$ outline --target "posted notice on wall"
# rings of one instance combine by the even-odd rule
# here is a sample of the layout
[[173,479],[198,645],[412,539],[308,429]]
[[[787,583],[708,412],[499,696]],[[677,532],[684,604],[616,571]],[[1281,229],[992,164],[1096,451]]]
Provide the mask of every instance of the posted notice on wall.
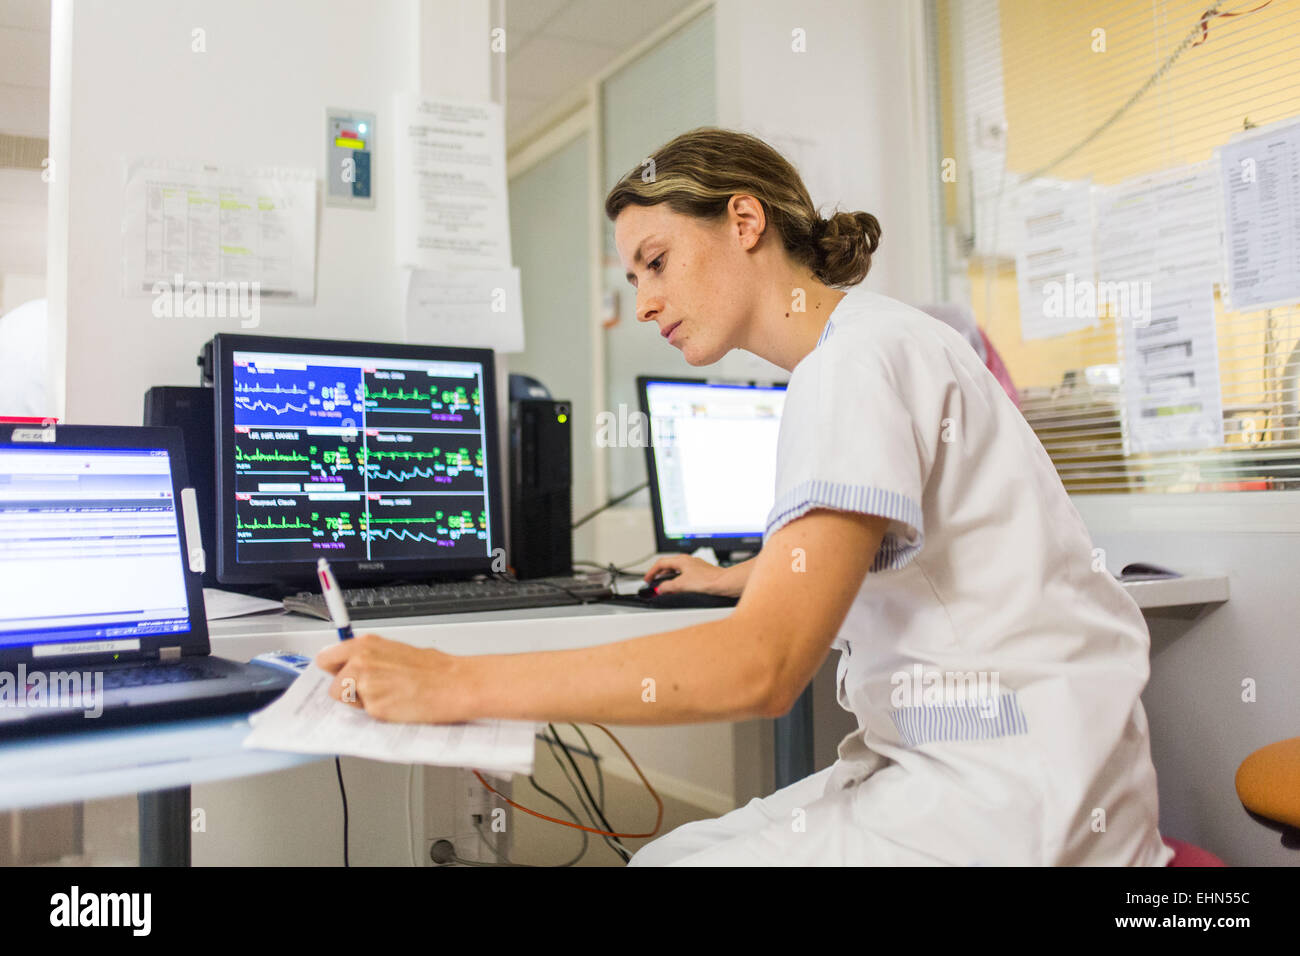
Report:
[[509,268],[511,261],[509,237],[503,109],[495,103],[448,100],[424,100],[407,93],[398,96],[396,108],[396,233],[398,265],[425,270]]
[[1218,159],[1139,176],[1100,190],[1097,199],[1097,261],[1100,284],[1144,282],[1152,285],[1183,286],[1205,280],[1216,281],[1223,273],[1223,250]]
[[202,163],[135,158],[126,164],[123,221],[123,294],[157,294],[161,287],[179,296],[176,286],[242,283],[263,300],[309,304],[315,299],[316,170],[278,167],[235,168]]
[[520,269],[512,268],[490,270],[407,270],[405,293],[407,341],[414,344],[432,344],[465,347],[491,348],[499,352],[523,352],[525,345],[521,296]]
[[1021,235],[1017,248],[1016,265],[1020,307],[1022,340],[1031,340],[1057,336],[1094,325],[1098,322],[1095,296],[1090,297],[1095,274],[1091,206],[1093,188],[1089,180],[1068,182],[1039,180],[1025,186],[1019,197]]
[[1228,262],[1228,298],[1233,311],[1246,311],[1285,306],[1300,302],[1300,121],[1290,120],[1240,134],[1219,150],[1225,220],[1226,243],[1231,252]]
[[1156,285],[1149,320],[1127,316],[1122,319],[1125,411],[1125,454],[1205,448],[1223,444],[1224,433],[1212,282],[1202,281],[1190,286]]

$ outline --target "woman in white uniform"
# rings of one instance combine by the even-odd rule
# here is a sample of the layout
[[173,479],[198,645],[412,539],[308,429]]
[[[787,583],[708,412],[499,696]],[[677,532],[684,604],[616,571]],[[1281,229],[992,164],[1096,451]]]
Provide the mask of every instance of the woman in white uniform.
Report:
[[759,556],[725,571],[684,555],[661,559],[647,574],[680,572],[660,588],[739,594],[736,611],[719,621],[595,648],[519,655],[454,657],[369,636],[322,652],[319,663],[355,684],[360,705],[384,719],[445,721],[483,717],[658,724],[771,717],[787,712],[832,647],[839,651],[838,699],[858,720],[831,767],[714,820],[686,824],[640,849],[632,864],[740,864],[1165,865],[1172,855],[1158,834],[1157,789],[1140,695],[1148,676],[1149,635],[1138,607],[1103,566],[1043,447],[1004,391],[961,334],[925,313],[860,287],[881,237],[877,219],[861,211],[820,218],[794,168],[761,140],[727,130],[700,129],[678,136],[618,183],[605,200],[641,322],[653,323],[692,366],[710,365],[733,348],[743,348],[791,372],[781,426],[774,500]]

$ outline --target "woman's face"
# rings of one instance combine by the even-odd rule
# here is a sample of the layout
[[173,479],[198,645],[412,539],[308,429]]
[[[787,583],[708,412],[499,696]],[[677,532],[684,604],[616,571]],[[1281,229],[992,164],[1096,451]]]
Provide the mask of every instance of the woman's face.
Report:
[[636,288],[636,316],[640,322],[652,322],[692,367],[713,364],[738,345],[741,329],[749,314],[752,285],[745,280],[753,265],[744,252],[750,244],[731,214],[716,224],[676,213],[663,203],[652,206],[629,205],[615,220],[615,244],[630,283]]

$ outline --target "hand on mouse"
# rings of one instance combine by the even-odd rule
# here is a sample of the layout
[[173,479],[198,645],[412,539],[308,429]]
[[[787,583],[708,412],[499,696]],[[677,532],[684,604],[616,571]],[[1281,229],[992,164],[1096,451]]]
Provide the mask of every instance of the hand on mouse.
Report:
[[676,577],[659,582],[657,586],[657,593],[692,592],[738,597],[743,587],[743,581],[738,588],[733,585],[728,571],[701,559],[686,555],[659,557],[643,577],[648,585],[656,576],[677,571]]

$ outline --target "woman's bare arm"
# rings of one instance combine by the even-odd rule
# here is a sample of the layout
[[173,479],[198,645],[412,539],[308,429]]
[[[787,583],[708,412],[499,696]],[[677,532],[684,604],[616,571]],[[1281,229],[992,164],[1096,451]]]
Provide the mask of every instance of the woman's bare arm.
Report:
[[724,619],[596,647],[505,655],[455,656],[415,648],[369,635],[325,649],[316,662],[337,675],[330,693],[344,700],[345,680],[354,679],[360,705],[381,719],[446,722],[485,718],[636,724],[664,724],[738,720],[784,714],[822,662],[877,552],[888,520],[845,512],[814,510],[774,533],[755,560],[749,583],[736,609]]

